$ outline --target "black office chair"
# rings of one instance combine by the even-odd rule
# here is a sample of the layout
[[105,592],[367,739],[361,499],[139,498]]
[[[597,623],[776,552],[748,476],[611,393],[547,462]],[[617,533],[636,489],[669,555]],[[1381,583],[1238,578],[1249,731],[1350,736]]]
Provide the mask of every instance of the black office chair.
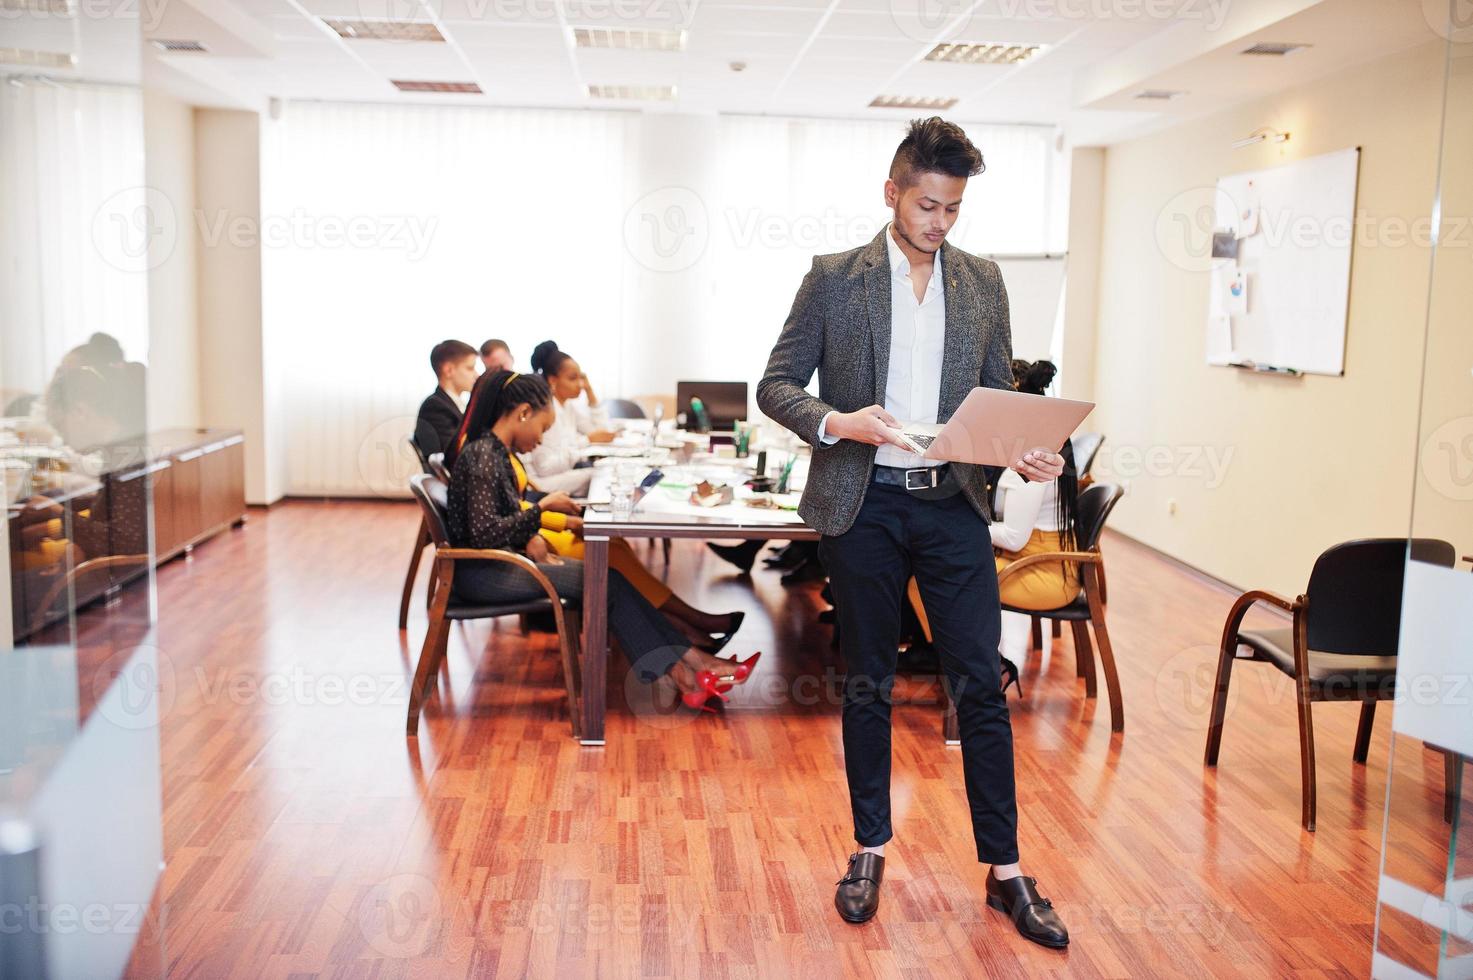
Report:
[[633,400],[618,398],[610,398],[602,400],[610,419],[643,419],[647,417],[643,409]]
[[1071,441],[1077,472],[1081,480],[1089,474],[1098,452],[1105,438],[1102,433],[1085,433],[1071,437]]
[[[398,623],[398,628],[402,631],[407,629],[408,608],[423,550],[432,543],[427,526],[422,518],[418,530],[402,592]],[[417,459],[423,473],[437,475],[432,467],[431,458],[425,454],[415,435],[411,434],[407,440]],[[433,454],[442,458],[443,454]],[[448,484],[448,475],[444,481]]]
[[[1102,592],[1103,560],[1099,544],[1108,517],[1124,491],[1114,484],[1100,483],[1090,486],[1080,493],[1076,509],[1074,550],[1033,554],[1011,563],[998,573],[1000,585],[1013,575],[1033,565],[1064,561],[1067,572],[1071,565],[1077,567],[1081,583],[1080,591],[1068,605],[1044,611],[1022,609],[1003,604],[1002,610],[1072,622],[1077,670],[1085,680],[1087,698],[1094,698],[1098,692],[1093,649],[1090,642],[1088,626],[1093,626],[1110,699],[1112,732],[1123,731],[1123,705],[1116,665],[1106,625],[1104,598]],[[955,712],[946,690],[945,736],[948,742],[958,741],[959,733]]]
[[[1086,433],[1069,438],[1080,489],[1087,487],[1092,481],[1090,471],[1105,437],[1100,433]],[[1032,649],[1041,649],[1042,645],[1041,617],[1033,616],[1031,631]],[[1054,619],[1051,623],[1051,636],[1056,639],[1061,637],[1061,622]],[[1105,581],[1101,570],[1101,584],[1102,596],[1105,592]],[[1081,663],[1078,668],[1082,671],[1078,676],[1083,677]]]
[[432,453],[426,459],[427,471],[448,486],[450,479],[450,472],[444,463],[444,453]]
[[[563,674],[573,735],[580,735],[578,702],[581,612],[558,595],[554,586],[528,557],[507,550],[455,548],[449,542],[445,521],[447,486],[435,476],[418,474],[410,478],[411,489],[419,504],[435,550],[428,628],[411,688],[406,733],[415,737],[422,708],[447,651],[449,622],[551,612],[558,635]],[[547,597],[520,602],[476,606],[455,597],[452,586],[455,561],[499,561],[519,567],[536,580]]]
[[[1394,697],[1404,572],[1409,542],[1403,538],[1352,540],[1329,548],[1315,562],[1306,592],[1293,600],[1263,589],[1243,593],[1232,605],[1223,630],[1204,763],[1217,766],[1232,667],[1239,660],[1269,663],[1294,680],[1299,721],[1302,791],[1301,825],[1308,831],[1315,830],[1316,790],[1312,704],[1316,701],[1360,701],[1360,719],[1353,754],[1354,762],[1365,763],[1377,701]],[[1293,627],[1263,630],[1240,630],[1247,609],[1261,600],[1292,613]],[[1414,559],[1451,568],[1456,557],[1452,544],[1436,539],[1411,539],[1411,553]],[[1239,648],[1246,648],[1252,656],[1237,657]]]

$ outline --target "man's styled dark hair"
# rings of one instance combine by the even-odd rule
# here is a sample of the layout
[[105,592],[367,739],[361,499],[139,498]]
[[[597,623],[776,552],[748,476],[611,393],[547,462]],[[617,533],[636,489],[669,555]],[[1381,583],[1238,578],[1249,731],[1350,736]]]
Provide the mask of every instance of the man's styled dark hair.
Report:
[[939,173],[954,177],[968,178],[984,171],[985,166],[982,155],[960,127],[937,116],[912,120],[906,136],[899,145],[892,161],[889,176],[902,189],[914,184],[917,176],[922,173]]
[[437,378],[439,377],[442,366],[448,363],[462,359],[467,356],[477,355],[476,349],[464,342],[457,340],[445,340],[434,346],[430,355],[430,362]]
[[484,358],[490,356],[494,351],[501,350],[505,350],[510,354],[510,349],[508,343],[504,340],[492,338],[485,341],[481,346],[479,352],[480,356]]

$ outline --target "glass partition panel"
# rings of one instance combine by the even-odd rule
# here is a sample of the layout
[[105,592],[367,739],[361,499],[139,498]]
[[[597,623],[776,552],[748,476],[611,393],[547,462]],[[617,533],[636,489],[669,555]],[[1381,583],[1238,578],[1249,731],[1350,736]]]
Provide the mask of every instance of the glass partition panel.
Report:
[[[0,976],[101,977],[122,975],[145,926],[161,859],[157,657],[153,647],[152,463],[147,432],[148,260],[153,230],[145,181],[138,6],[121,0],[88,3],[22,0],[4,5],[0,31],[0,275],[0,466],[4,469],[7,512],[0,621]],[[138,975],[158,975],[158,956],[134,959]]]
[[1453,3],[1437,26],[1449,43],[1437,206],[1438,238],[1433,251],[1416,476],[1411,531],[1414,540],[1405,576],[1373,975],[1388,978],[1473,978],[1473,777],[1467,766],[1473,754],[1473,497],[1473,241],[1468,228],[1473,215],[1473,30],[1466,26],[1466,4]]

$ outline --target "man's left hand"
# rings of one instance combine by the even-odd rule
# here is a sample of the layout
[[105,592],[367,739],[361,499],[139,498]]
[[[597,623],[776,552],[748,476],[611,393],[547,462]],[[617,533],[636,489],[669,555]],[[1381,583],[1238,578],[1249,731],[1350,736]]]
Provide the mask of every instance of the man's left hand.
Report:
[[1034,482],[1049,482],[1062,475],[1064,468],[1064,459],[1061,455],[1039,447],[1028,452],[1010,468]]

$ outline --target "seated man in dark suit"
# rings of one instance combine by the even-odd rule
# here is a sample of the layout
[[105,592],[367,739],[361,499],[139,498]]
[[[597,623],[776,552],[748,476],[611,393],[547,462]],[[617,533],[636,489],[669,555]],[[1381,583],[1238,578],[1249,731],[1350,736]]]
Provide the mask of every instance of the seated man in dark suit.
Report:
[[445,452],[457,434],[462,418],[460,397],[473,387],[477,377],[478,352],[473,346],[457,340],[445,340],[432,349],[430,360],[438,381],[438,388],[420,405],[415,430],[416,440],[425,456]]

